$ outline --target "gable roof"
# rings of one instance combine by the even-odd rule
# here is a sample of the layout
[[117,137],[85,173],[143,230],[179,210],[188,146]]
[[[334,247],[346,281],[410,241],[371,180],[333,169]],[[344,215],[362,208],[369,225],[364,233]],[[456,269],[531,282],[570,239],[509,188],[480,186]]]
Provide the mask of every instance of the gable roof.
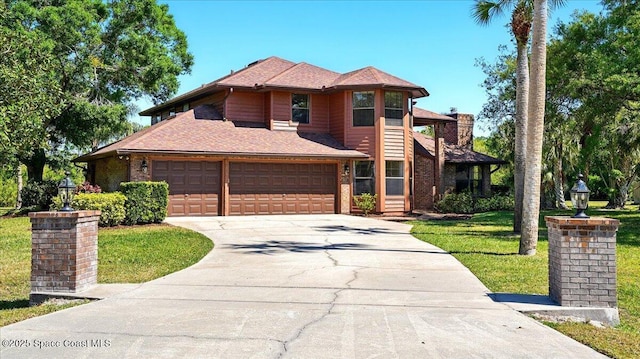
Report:
[[74,159],[75,162],[85,162],[89,160],[121,154],[140,153],[235,155],[258,157],[271,157],[276,156],[306,158],[369,158],[366,154],[346,148],[328,134],[302,133],[291,131],[271,131],[259,123],[245,123],[210,119],[219,115],[201,106],[160,122],[119,141]]
[[270,88],[283,89],[281,88],[298,89],[309,91],[330,91],[338,89],[359,88],[365,87],[370,88],[388,88],[398,90],[410,91],[415,99],[429,95],[426,89],[377,69],[373,67],[367,67],[344,74],[340,74],[323,68],[305,63],[296,63],[273,56],[268,58],[256,61],[237,71],[176,97],[139,113],[143,116],[148,116],[158,111],[185,100],[224,90],[228,88],[242,88],[256,90],[265,90]]
[[[506,161],[483,154],[464,147],[449,144],[445,144],[444,155],[446,163],[461,164],[506,164]],[[416,153],[432,158],[435,158],[435,142],[434,138],[418,132],[414,132],[414,144]]]

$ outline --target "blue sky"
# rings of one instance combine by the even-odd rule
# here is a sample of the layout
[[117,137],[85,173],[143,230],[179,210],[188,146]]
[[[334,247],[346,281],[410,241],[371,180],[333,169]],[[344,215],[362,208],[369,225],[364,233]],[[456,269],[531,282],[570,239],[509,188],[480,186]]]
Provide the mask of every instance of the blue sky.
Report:
[[[178,27],[186,33],[195,61],[191,74],[180,77],[180,94],[239,69],[256,60],[275,55],[296,62],[305,62],[339,72],[346,72],[368,66],[375,67],[426,88],[431,95],[418,101],[418,106],[440,113],[448,112],[451,107],[455,107],[461,112],[477,115],[486,99],[486,95],[480,85],[484,78],[482,71],[474,66],[476,58],[483,57],[490,61],[497,57],[499,44],[511,45],[509,30],[505,27],[509,20],[508,13],[485,27],[478,26],[470,16],[473,0],[355,1],[204,1],[172,0],[160,2],[167,3]],[[575,10],[601,11],[602,7],[597,0],[568,0],[564,7],[552,12],[549,22],[550,29],[559,21],[568,21]],[[137,103],[140,110],[150,107],[152,103],[143,100]],[[136,115],[134,120],[148,125],[149,117],[140,118]],[[476,125],[476,134],[487,134],[481,126]]]

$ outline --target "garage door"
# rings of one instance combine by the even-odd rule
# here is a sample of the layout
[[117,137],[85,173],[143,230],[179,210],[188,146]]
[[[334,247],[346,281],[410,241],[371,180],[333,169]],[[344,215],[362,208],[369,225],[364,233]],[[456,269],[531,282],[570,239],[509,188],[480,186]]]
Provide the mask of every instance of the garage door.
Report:
[[220,183],[220,162],[202,161],[152,161],[152,180],[157,181],[166,181],[169,185],[169,199],[168,216],[199,216],[216,215],[220,214],[219,205],[219,200],[221,188]]
[[296,164],[274,163],[230,163],[229,203],[231,215],[272,214],[335,214],[336,200],[336,179],[337,167],[333,164]]

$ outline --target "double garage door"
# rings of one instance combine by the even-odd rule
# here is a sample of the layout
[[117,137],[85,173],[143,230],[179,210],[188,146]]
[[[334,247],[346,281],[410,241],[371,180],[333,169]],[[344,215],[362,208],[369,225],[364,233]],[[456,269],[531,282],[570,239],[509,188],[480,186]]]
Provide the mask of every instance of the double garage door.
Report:
[[[229,170],[228,214],[233,215],[278,214],[319,214],[336,213],[336,174],[337,168],[335,164],[250,163],[246,162],[230,162]],[[152,178],[157,181],[164,180],[169,184],[169,216],[203,216],[218,215],[222,213],[222,163],[209,161],[152,161]]]

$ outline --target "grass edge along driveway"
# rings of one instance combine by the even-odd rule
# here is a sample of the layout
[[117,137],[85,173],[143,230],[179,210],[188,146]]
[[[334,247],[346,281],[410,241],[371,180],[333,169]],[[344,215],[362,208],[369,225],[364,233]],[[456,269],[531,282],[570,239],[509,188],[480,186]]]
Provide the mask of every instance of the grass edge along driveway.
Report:
[[[412,234],[417,238],[437,246],[449,252],[474,273],[491,291],[496,292],[548,295],[548,247],[546,225],[543,218],[549,215],[572,215],[570,211],[542,211],[540,218],[540,239],[538,245],[538,253],[534,256],[518,256],[519,237],[512,233],[513,214],[508,212],[495,212],[476,214],[471,220],[459,221],[419,221],[409,222],[413,225]],[[634,205],[631,210],[608,211],[589,209],[589,215],[620,219],[621,224],[617,236],[617,264],[618,302],[621,324],[615,328],[597,328],[587,323],[545,323],[557,330],[585,344],[606,355],[616,358],[640,358],[640,279],[640,213]]]
[[[213,247],[212,241],[203,235],[186,229],[163,224],[155,225],[109,228],[100,228],[98,236],[98,283],[140,283],[152,280],[191,266],[204,257]],[[76,301],[59,304],[48,302],[38,306],[29,307],[31,256],[31,225],[28,217],[17,217],[13,218],[3,217],[0,221],[0,292],[0,327],[30,318],[46,314],[87,302]]]

